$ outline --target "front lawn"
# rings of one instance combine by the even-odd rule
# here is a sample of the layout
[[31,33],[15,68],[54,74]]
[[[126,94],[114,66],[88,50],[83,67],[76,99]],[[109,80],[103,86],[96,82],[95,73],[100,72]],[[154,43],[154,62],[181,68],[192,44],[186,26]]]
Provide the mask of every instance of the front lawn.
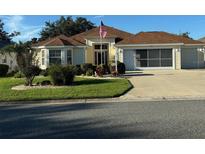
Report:
[[[73,86],[67,86],[67,87],[52,89],[54,88],[38,89],[32,89],[21,91],[12,90],[10,89],[14,86],[19,85],[24,83],[24,79],[8,78],[0,78],[0,101],[7,101],[28,100],[36,100],[57,99],[65,99],[86,98],[95,98],[112,97],[116,97],[121,95],[127,91],[132,87],[128,80],[124,79],[89,79],[78,77],[76,77]],[[42,81],[43,80],[47,79],[49,78],[41,77],[37,77],[34,82]]]

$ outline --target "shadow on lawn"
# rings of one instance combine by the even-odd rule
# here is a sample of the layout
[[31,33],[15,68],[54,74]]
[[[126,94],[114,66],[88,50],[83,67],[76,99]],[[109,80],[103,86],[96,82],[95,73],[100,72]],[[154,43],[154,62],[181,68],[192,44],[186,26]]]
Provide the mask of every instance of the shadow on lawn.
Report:
[[89,80],[91,79],[85,79],[87,80],[82,80],[76,81],[75,80],[74,85],[85,85],[98,84],[109,83],[114,81],[99,79],[95,79]]
[[135,77],[148,76],[154,76],[154,74],[142,73],[141,74],[135,73],[137,74],[131,73],[133,74],[124,74],[125,77],[132,77],[137,76]]
[[[12,139],[21,138],[39,138],[44,139],[49,138],[51,139],[56,138],[81,139],[110,138],[108,139],[117,138],[147,138],[149,134],[154,132],[150,130],[145,131],[137,128],[140,123],[131,123],[125,124],[117,122],[112,118],[117,118],[115,114],[107,111],[109,105],[113,104],[97,104],[93,104],[51,105],[14,105],[0,106],[0,115],[1,119],[0,124],[0,138],[14,138]],[[128,127],[133,128],[128,131]]]

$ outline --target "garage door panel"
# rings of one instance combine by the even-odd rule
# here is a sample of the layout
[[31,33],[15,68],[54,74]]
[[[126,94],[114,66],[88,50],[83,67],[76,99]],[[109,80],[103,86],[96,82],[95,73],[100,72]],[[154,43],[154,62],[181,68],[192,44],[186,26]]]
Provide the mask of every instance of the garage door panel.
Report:
[[158,67],[172,67],[172,60],[173,62],[172,55],[172,49],[146,49],[140,50],[142,49],[137,49],[136,52],[136,67],[142,68],[149,67],[147,68]]
[[188,68],[197,68],[198,64],[197,57],[197,49],[195,48],[183,48],[181,52],[181,67],[185,69]]

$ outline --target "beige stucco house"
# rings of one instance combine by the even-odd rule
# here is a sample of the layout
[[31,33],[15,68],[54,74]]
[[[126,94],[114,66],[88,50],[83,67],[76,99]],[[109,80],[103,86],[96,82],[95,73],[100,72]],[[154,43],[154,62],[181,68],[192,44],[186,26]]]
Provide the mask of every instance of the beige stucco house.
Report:
[[[48,68],[52,64],[59,64],[63,65],[70,64],[76,65],[86,63],[91,63],[95,65],[104,64],[108,64],[117,60],[125,63],[126,70],[134,70],[157,69],[176,69],[199,68],[204,68],[204,47],[205,43],[185,37],[165,32],[158,31],[148,32],[141,32],[135,35],[109,26],[105,26],[102,28],[106,29],[107,33],[106,37],[100,40],[99,33],[99,27],[94,28],[88,31],[69,37],[62,35],[40,42],[34,45],[37,53],[37,59],[40,68],[44,69]],[[6,63],[12,63],[9,59]],[[2,61],[0,58],[0,64]]]

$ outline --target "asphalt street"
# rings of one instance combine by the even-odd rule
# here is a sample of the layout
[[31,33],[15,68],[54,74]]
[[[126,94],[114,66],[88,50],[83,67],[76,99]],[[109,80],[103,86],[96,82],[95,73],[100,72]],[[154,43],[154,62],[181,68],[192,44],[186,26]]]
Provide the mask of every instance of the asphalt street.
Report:
[[177,101],[131,102],[94,103],[60,103],[56,102],[55,104],[45,103],[39,103],[27,104],[25,101],[20,104],[0,104],[0,138],[14,138],[12,139],[21,138],[38,138],[42,139],[47,138],[51,138],[83,139],[122,139],[126,138],[137,139],[145,138],[154,139],[165,139],[170,138],[174,139],[177,138],[181,139],[188,138],[205,138],[205,101],[187,101]]

